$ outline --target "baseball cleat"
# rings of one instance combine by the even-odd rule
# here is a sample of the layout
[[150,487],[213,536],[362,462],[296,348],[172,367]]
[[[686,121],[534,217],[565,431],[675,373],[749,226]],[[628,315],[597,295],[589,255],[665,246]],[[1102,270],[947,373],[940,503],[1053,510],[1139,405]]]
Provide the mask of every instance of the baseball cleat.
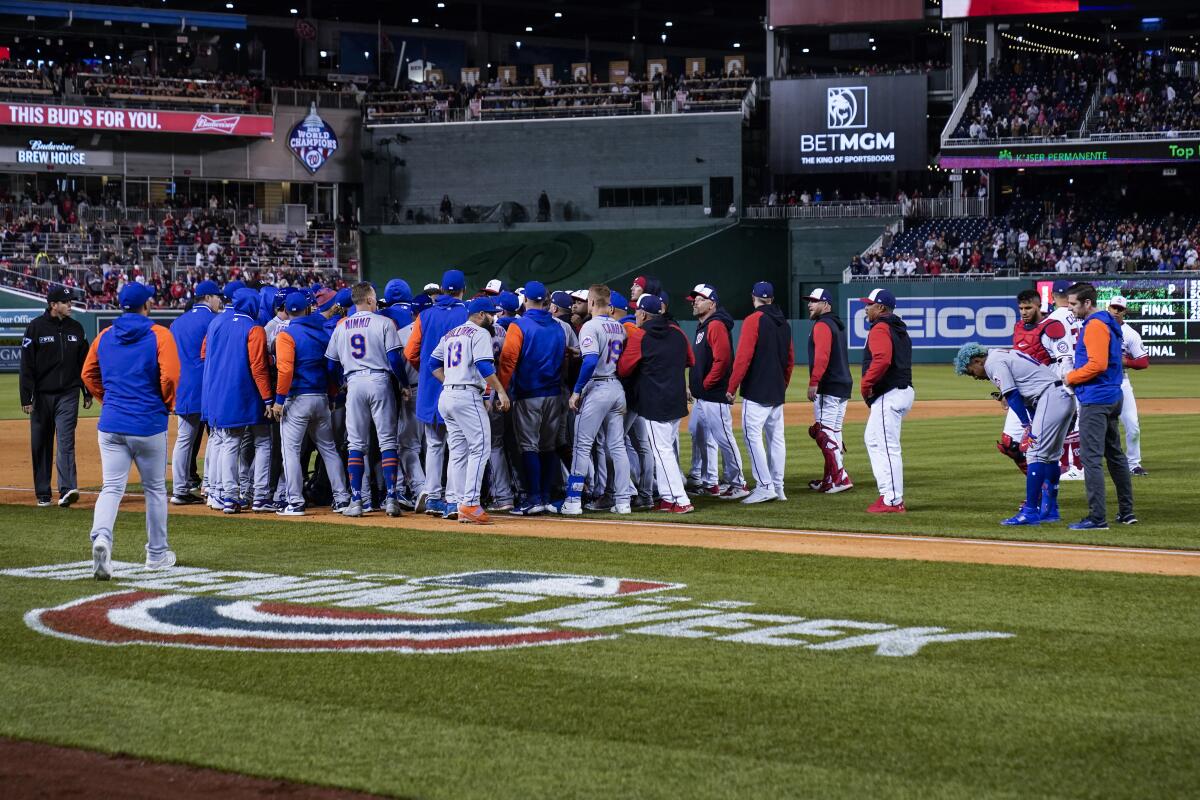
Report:
[[665,498],[661,498],[653,508],[653,511],[658,512],[670,512],[675,504],[671,501]]
[[429,498],[427,492],[421,491],[417,496],[413,508],[414,513],[426,513],[426,504]]
[[719,499],[726,500],[740,500],[745,497],[749,496],[750,492],[744,484],[738,484],[736,485],[730,485],[723,490],[719,496]]
[[288,504],[276,510],[276,514],[280,516],[305,516],[305,506]]
[[1132,513],[1128,513],[1126,514],[1119,514],[1116,519],[1118,523],[1125,525],[1134,525],[1138,524],[1138,518]]
[[335,501],[331,506],[332,513],[342,514],[349,506],[349,501]]
[[254,513],[272,513],[278,510],[278,505],[272,500],[259,501],[255,500],[251,507],[251,511]]
[[544,504],[534,502],[530,502],[522,506],[516,507],[509,511],[510,515],[523,516],[532,516],[544,513],[552,509]]
[[457,503],[446,502],[444,506],[444,511],[442,515],[443,519],[450,520],[454,520],[458,518],[459,512],[459,504]]
[[785,502],[788,500],[782,488],[779,488],[776,492],[776,498],[778,501]]
[[1139,465],[1131,468],[1130,471],[1131,475],[1138,476],[1148,476],[1148,471]]
[[627,515],[631,513],[631,505],[627,502],[625,503],[617,503],[611,508],[608,510],[612,513],[623,515]]
[[875,502],[867,508],[867,513],[873,513],[877,514],[888,513],[906,513],[906,509],[902,500],[898,503],[894,505],[886,503],[883,497],[879,496]]
[[50,497],[37,497],[37,507],[48,507],[53,504]]
[[352,517],[356,518],[362,516],[364,512],[362,501],[353,501],[353,499],[342,513],[346,517]]
[[706,488],[702,480],[698,477],[688,476],[685,482],[685,490],[692,492],[701,492]]
[[177,561],[176,554],[170,550],[166,550],[159,556],[153,557],[148,554],[145,563],[145,569],[150,570],[156,570],[167,569],[176,565]]
[[692,513],[694,511],[694,507],[691,503],[679,504],[672,503],[669,509],[667,509],[667,513],[682,514]]
[[819,492],[825,492],[831,484],[829,477],[824,477],[821,479],[816,479],[808,481],[808,486],[811,490]]
[[1068,470],[1060,475],[1060,481],[1084,481],[1084,470],[1073,466]]
[[512,510],[514,506],[511,500],[502,500],[498,501],[495,501],[485,509],[491,513],[507,512]]
[[191,494],[187,494],[183,495],[172,495],[169,502],[173,505],[184,506],[197,504],[203,502],[203,501]]
[[395,498],[390,498],[385,501],[385,512],[388,517],[400,517],[402,512],[401,511],[400,505]]
[[76,489],[72,488],[63,492],[58,502],[58,507],[66,508],[76,501],[80,498],[80,492]]
[[829,494],[834,494],[846,491],[852,489],[854,486],[848,474],[843,473],[842,479],[831,483],[823,492]]
[[222,504],[222,510],[224,514],[231,515],[240,513],[241,509],[241,505],[237,501],[231,500],[225,500]]
[[113,567],[111,557],[111,545],[103,539],[99,539],[93,543],[92,549],[94,570],[94,576],[96,580],[106,581],[111,578],[113,571]]
[[614,502],[611,498],[603,497],[598,497],[587,503],[582,507],[589,511],[605,511],[609,510],[614,506]]
[[773,489],[769,489],[761,486],[756,486],[756,488],[740,501],[744,504],[755,504],[773,501],[777,499],[776,493]]
[[446,504],[442,499],[432,498],[425,501],[425,514],[431,516],[443,516],[446,509]]
[[574,500],[568,499],[553,505],[554,511],[561,515],[577,516],[583,514],[583,507],[580,503],[579,499],[575,498]]
[[415,510],[415,501],[406,495],[399,495],[395,498],[400,510],[411,512]]
[[1039,512],[1023,504],[1017,514],[1012,517],[1002,520],[1000,524],[1004,526],[1016,526],[1037,525],[1042,522]]
[[491,519],[482,507],[478,505],[472,506],[460,506],[457,516],[460,523],[487,525],[493,524]]
[[1085,518],[1068,526],[1069,530],[1077,531],[1100,530],[1108,530],[1109,528],[1107,521],[1095,522],[1089,518]]

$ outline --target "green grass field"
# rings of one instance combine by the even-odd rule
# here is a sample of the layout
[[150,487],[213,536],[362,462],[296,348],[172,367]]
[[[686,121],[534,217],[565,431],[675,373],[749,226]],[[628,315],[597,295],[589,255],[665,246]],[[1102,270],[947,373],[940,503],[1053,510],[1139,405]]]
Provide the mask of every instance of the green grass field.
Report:
[[[918,400],[954,400],[987,399],[990,390],[985,384],[955,375],[950,365],[915,365],[914,370],[914,383],[918,392]],[[1138,398],[1171,398],[1194,397],[1200,394],[1200,365],[1170,365],[1162,364],[1136,374],[1133,380]],[[0,374],[0,419],[15,419],[23,416],[20,409],[16,374]],[[787,399],[791,402],[805,401],[806,382],[799,377],[807,374],[807,366],[801,365],[796,368],[796,378],[788,392]],[[83,416],[97,416],[99,405],[88,411],[82,412]]]
[[[1193,797],[1200,773],[1196,752],[1200,697],[1197,673],[1199,580],[898,561],[841,559],[535,539],[488,537],[261,520],[177,517],[170,533],[182,565],[296,575],[329,569],[422,576],[485,569],[537,570],[679,582],[692,603],[732,600],[754,603],[739,612],[1008,633],[1012,638],[934,643],[907,657],[881,657],[871,649],[821,650],[639,634],[563,646],[457,654],[220,652],[135,646],[111,647],[47,637],[22,624],[24,612],[122,588],[114,584],[0,577],[0,734],[406,797],[455,798],[602,797]],[[58,526],[46,527],[44,510],[0,506],[0,569],[86,559],[89,510],[55,511]],[[123,514],[117,532],[116,557],[139,561],[144,535],[140,518]],[[498,620],[514,613],[510,607],[457,615],[472,620]],[[520,614],[555,606],[553,601],[520,606]]]

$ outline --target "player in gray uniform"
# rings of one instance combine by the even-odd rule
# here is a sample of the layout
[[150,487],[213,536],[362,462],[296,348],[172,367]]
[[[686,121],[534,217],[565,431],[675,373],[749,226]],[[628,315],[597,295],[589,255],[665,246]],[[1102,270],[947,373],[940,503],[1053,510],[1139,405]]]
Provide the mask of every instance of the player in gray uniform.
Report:
[[280,430],[286,503],[276,513],[282,516],[302,516],[306,513],[303,489],[305,475],[301,460],[301,453],[306,435],[311,437],[323,461],[333,494],[335,511],[343,511],[349,504],[350,498],[343,465],[333,439],[329,403],[329,391],[338,391],[324,354],[330,337],[323,329],[324,317],[312,313],[307,295],[301,291],[287,295],[285,304],[290,324],[277,329],[276,362],[278,373],[275,404],[270,411],[271,416],[280,421]]
[[1021,421],[1025,431],[1021,445],[1028,462],[1026,478],[1026,499],[1016,515],[1000,522],[1004,525],[1032,525],[1060,520],[1057,503],[1060,473],[1059,460],[1065,438],[1070,430],[1075,409],[1074,397],[1064,386],[1061,377],[1052,369],[1020,351],[1007,349],[987,350],[977,343],[966,343],[960,349],[955,360],[956,372],[982,380],[991,380],[997,387],[1001,395]]
[[[577,413],[572,466],[565,499],[557,510],[566,515],[582,514],[582,493],[598,433],[603,429],[605,450],[613,462],[613,512],[623,514],[630,514],[630,500],[633,490],[624,438],[625,392],[616,375],[616,366],[626,339],[625,327],[611,316],[611,290],[605,285],[593,285],[588,291],[588,309],[590,317],[580,330],[580,349],[584,364],[569,400],[570,409]],[[604,486],[593,486],[594,493],[602,493]]]
[[347,382],[346,421],[348,444],[347,464],[351,485],[351,501],[343,515],[354,517],[363,515],[362,487],[372,423],[378,436],[386,491],[385,507],[388,516],[399,516],[401,512],[395,493],[398,459],[396,449],[397,411],[389,373],[394,374],[402,387],[402,398],[408,399],[408,382],[396,327],[390,319],[379,314],[375,290],[371,284],[362,282],[352,288],[352,302],[356,310],[337,324],[327,348],[326,357],[340,363]]
[[467,304],[468,320],[445,334],[432,352],[432,375],[444,385],[438,403],[438,411],[445,421],[450,464],[445,497],[448,508],[456,508],[459,523],[490,524],[490,519],[480,504],[480,492],[491,439],[490,425],[483,395],[489,386],[494,393],[494,403],[503,412],[509,408],[509,399],[496,375],[491,329],[495,311],[495,300],[482,296]]

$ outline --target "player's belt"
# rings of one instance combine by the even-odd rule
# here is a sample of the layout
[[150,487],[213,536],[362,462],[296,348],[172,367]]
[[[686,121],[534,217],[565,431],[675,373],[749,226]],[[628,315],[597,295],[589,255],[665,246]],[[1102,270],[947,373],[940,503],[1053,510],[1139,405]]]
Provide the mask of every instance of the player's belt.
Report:
[[448,384],[443,388],[449,389],[472,390],[482,394],[484,390],[482,387],[474,384]]
[[348,378],[352,376],[359,375],[384,374],[382,375],[390,374],[389,371],[369,368],[363,368],[346,373],[346,377]]
[[618,380],[617,376],[602,376],[600,377],[593,377],[589,379],[589,383],[590,382],[611,381]]

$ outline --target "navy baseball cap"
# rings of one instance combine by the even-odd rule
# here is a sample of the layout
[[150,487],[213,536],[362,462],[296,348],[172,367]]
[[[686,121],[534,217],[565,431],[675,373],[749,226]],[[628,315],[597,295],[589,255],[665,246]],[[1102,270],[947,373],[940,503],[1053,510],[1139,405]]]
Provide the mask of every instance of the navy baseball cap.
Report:
[[208,280],[201,280],[194,288],[193,293],[195,297],[201,297],[221,294],[221,290],[214,281]]
[[649,294],[642,294],[637,301],[637,308],[651,314],[661,314],[662,310],[662,302],[658,296]]
[[49,290],[46,298],[48,303],[63,302],[71,302],[72,296],[71,291],[64,286],[55,286]]
[[866,297],[859,298],[863,304],[871,305],[877,303],[893,309],[896,307],[896,299],[893,293],[888,290],[880,288],[873,289]]
[[816,288],[811,291],[811,293],[803,298],[805,301],[814,302],[828,302],[832,304],[833,300],[829,293],[824,288]]
[[441,290],[447,293],[461,291],[465,288],[465,274],[460,270],[456,269],[452,269],[445,272],[442,278],[440,286]]
[[480,313],[494,314],[496,311],[496,304],[493,298],[487,297],[478,297],[471,300],[467,305],[467,310],[469,315]]
[[625,296],[613,290],[610,294],[610,304],[614,309],[623,310],[628,310],[629,303]]
[[514,313],[520,308],[520,299],[515,293],[508,291],[503,291],[496,297],[496,303],[498,307],[510,313]]
[[334,304],[340,306],[345,309],[349,309],[353,305],[352,300],[352,291],[348,288],[344,288],[337,291],[334,298]]
[[285,300],[293,291],[289,289],[290,290],[276,291],[272,299],[272,306],[274,310],[280,310],[285,308]]
[[698,298],[710,300],[714,302],[718,302],[718,294],[716,288],[708,284],[697,284],[691,293],[687,295],[686,299],[690,302]]
[[423,310],[433,305],[433,300],[428,294],[422,293],[414,296],[411,302],[411,309],[414,315],[418,315]]
[[538,302],[545,301],[547,294],[547,290],[543,283],[536,281],[529,281],[524,288],[524,296],[528,299]]
[[122,308],[128,310],[133,310],[138,309],[145,305],[154,295],[154,291],[142,283],[131,282],[122,289],[119,294],[119,303]]
[[561,309],[568,309],[572,304],[573,300],[571,296],[568,292],[559,290],[561,291],[555,291],[551,296],[551,303]]
[[385,287],[384,294],[384,300],[390,305],[394,303],[407,302],[411,302],[413,295],[408,283],[402,279],[397,278],[389,280]]
[[752,296],[762,299],[773,299],[774,295],[774,286],[769,282],[765,281],[761,281],[754,284],[752,291]]
[[226,301],[232,301],[236,292],[246,287],[245,283],[239,280],[234,280],[226,283],[222,289],[222,295]]
[[304,311],[309,308],[310,302],[306,292],[301,291],[289,292],[285,297],[284,303],[286,310],[290,313],[299,313]]
[[1075,283],[1070,280],[1061,279],[1059,280],[1055,280],[1052,285],[1052,292],[1055,294],[1066,294],[1068,289]]

